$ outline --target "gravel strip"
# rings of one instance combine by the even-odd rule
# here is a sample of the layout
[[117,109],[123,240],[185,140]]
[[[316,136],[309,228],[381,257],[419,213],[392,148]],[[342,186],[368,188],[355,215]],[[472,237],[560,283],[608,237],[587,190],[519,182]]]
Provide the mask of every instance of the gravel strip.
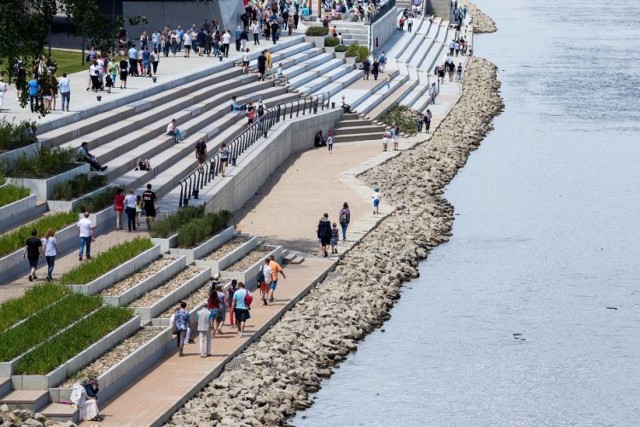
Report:
[[274,249],[263,246],[258,246],[244,257],[226,269],[226,270],[239,272],[244,271],[264,257]]
[[74,374],[59,386],[61,388],[70,388],[79,379],[94,375],[98,377],[124,359],[163,330],[163,328],[151,327],[143,327],[138,330],[138,332],[122,341],[116,346],[96,360]]
[[184,283],[203,271],[204,268],[188,266],[170,280],[163,285],[148,292],[128,305],[131,307],[149,307],[168,294],[178,288]]
[[[198,306],[204,302],[207,301],[209,292],[209,283],[205,283],[202,287],[192,293],[184,300],[187,305],[187,309],[190,310],[194,307]],[[158,316],[161,318],[169,318],[176,310],[176,306],[173,306]]]
[[233,251],[249,240],[249,237],[243,236],[238,236],[233,238],[229,241],[203,258],[205,260],[219,260]]
[[122,294],[155,274],[177,259],[172,257],[161,256],[161,257],[150,264],[143,267],[132,275],[118,282],[117,283],[101,292],[101,296],[117,296]]

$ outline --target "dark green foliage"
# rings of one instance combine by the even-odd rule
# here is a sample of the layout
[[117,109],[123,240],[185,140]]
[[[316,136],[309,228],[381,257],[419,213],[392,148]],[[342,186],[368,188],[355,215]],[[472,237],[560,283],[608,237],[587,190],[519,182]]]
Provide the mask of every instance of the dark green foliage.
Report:
[[17,201],[26,197],[30,195],[30,190],[29,188],[13,185],[7,185],[0,187],[0,207],[4,206]]
[[318,37],[327,36],[329,32],[329,28],[321,26],[311,26],[309,27],[308,27],[305,33],[306,36]]
[[15,118],[10,121],[3,117],[0,121],[0,151],[8,151],[28,145],[36,141],[25,131],[30,127],[35,126],[35,122],[26,121],[26,120],[16,123]]
[[76,176],[70,180],[55,185],[52,200],[66,200],[68,201],[95,190],[105,185],[107,181],[107,177],[104,175],[90,175],[82,174]]
[[337,37],[329,37],[325,38],[325,47],[335,47],[339,45],[340,43],[340,39]]
[[400,131],[407,134],[412,135],[416,134],[417,131],[416,126],[416,113],[405,106],[394,105],[381,116],[380,115],[379,120],[388,126],[395,126],[396,124],[400,127]]
[[14,177],[37,178],[48,178],[69,170],[79,165],[75,161],[76,156],[74,149],[70,148],[65,149],[57,147],[52,148],[42,147],[33,155],[22,155],[13,163],[9,163],[5,162],[1,167],[6,175]]
[[37,285],[27,290],[24,295],[18,298],[10,299],[0,304],[0,331],[6,329],[19,321],[28,317],[58,300],[70,292],[67,287],[51,283],[46,283],[41,285]]
[[335,52],[347,52],[348,48],[347,46],[343,45],[337,45],[335,48]]
[[11,253],[25,246],[26,239],[31,236],[31,231],[36,228],[41,236],[50,228],[58,231],[78,221],[78,217],[77,213],[62,212],[45,216],[30,224],[19,228],[9,233],[4,234],[0,238],[0,257]]
[[206,214],[202,217],[195,218],[179,227],[178,234],[178,246],[181,248],[188,248],[193,247],[212,236],[224,228],[231,215],[229,211],[221,211],[219,212]]

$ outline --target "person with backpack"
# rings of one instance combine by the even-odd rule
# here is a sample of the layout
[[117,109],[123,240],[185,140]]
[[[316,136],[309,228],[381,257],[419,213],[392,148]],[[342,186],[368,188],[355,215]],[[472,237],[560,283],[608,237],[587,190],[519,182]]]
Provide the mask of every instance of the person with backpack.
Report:
[[195,146],[195,156],[199,163],[199,164],[201,168],[206,161],[207,159],[207,149],[206,142],[204,136],[197,141],[197,142]]
[[269,285],[271,278],[271,274],[270,261],[268,257],[260,268],[258,273],[257,280],[258,286],[260,290],[260,294],[264,305],[268,305],[267,301],[267,297],[269,289]]
[[243,282],[238,282],[238,288],[233,295],[232,306],[236,321],[238,333],[238,337],[243,338],[246,322],[251,317],[249,310],[252,298],[247,290],[246,290]]
[[342,209],[339,212],[339,222],[341,226],[343,241],[346,240],[346,234],[348,226],[350,222],[350,217],[351,213],[347,202],[344,202]]

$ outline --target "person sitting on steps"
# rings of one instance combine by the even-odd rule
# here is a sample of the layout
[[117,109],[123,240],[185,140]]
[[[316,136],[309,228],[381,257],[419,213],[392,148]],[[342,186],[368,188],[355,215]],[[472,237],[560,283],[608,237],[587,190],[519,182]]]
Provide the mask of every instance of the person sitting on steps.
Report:
[[135,170],[146,171],[150,170],[151,168],[150,162],[148,159],[144,159],[138,158],[137,163],[136,161],[136,166]]
[[231,107],[231,111],[245,111],[247,110],[247,106],[246,104],[240,105],[237,102],[237,97],[235,96],[232,97]]
[[165,134],[169,135],[174,136],[175,143],[178,143],[183,140],[183,137],[180,130],[177,128],[176,119],[172,119],[172,121],[168,124],[167,129],[167,133]]
[[346,103],[345,95],[342,95],[342,104],[341,106],[344,111],[344,113],[352,113],[351,107],[350,105]]
[[97,161],[95,156],[91,155],[88,150],[88,142],[82,142],[81,147],[79,147],[77,151],[78,159],[80,161],[89,163],[94,170],[99,171],[103,171],[107,169],[107,166],[103,166]]

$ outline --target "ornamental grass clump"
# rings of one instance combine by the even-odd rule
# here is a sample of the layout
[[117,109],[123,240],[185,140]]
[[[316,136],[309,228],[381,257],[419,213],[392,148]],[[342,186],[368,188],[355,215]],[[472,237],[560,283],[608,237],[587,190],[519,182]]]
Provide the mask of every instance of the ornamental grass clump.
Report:
[[102,305],[102,298],[97,296],[92,297],[77,293],[72,293],[56,303],[45,308],[15,327],[6,330],[0,333],[0,361],[6,362],[11,360],[31,348],[39,344],[62,329],[95,310]]
[[149,238],[136,238],[131,241],[122,243],[112,247],[108,250],[103,252],[91,259],[85,261],[75,267],[63,275],[60,279],[60,284],[67,285],[74,284],[85,285],[134,257],[151,248],[153,244]]
[[25,355],[16,365],[16,372],[20,375],[45,375],[84,350],[132,318],[133,314],[132,309],[108,306],[104,306],[100,310],[80,321],[62,333]]
[[212,236],[224,228],[231,216],[230,212],[226,211],[221,211],[214,213],[210,213],[201,218],[196,218],[181,226],[178,231],[178,246],[181,248],[188,248],[193,247]]
[[27,290],[24,295],[18,298],[10,299],[0,304],[0,332],[13,325],[19,321],[28,317],[58,300],[70,292],[67,287],[52,283],[44,283],[46,284],[37,285]]
[[13,162],[3,162],[2,169],[6,175],[14,177],[21,177],[41,179],[42,178],[48,178],[67,171],[80,165],[76,162],[76,151],[72,148],[65,148],[55,147],[51,148],[45,147],[40,147],[40,149],[32,155],[21,155]]
[[19,228],[0,237],[0,256],[4,256],[24,247],[27,238],[31,237],[31,230],[36,229],[42,236],[50,227],[58,231],[78,221],[78,217],[77,213],[69,212],[61,212],[54,214],[45,216],[30,224]]
[[109,188],[97,195],[85,198],[81,201],[80,205],[75,208],[74,211],[79,213],[86,212],[98,212],[110,206],[113,206],[114,201],[114,197],[116,193],[117,187],[109,187]]
[[181,226],[197,218],[203,217],[205,214],[204,205],[199,206],[188,206],[182,207],[176,212],[161,219],[154,221],[153,226],[150,232],[151,237],[158,238],[167,238],[176,233]]
[[93,175],[89,176],[85,174],[80,174],[67,181],[58,184],[54,186],[53,196],[52,200],[64,200],[68,201],[90,192],[104,186],[107,181],[107,175]]
[[327,36],[329,32],[329,28],[328,27],[320,26],[309,26],[305,32],[306,37],[307,36],[314,37],[320,37]]
[[0,187],[0,207],[13,203],[30,195],[30,189],[25,187],[10,184]]

